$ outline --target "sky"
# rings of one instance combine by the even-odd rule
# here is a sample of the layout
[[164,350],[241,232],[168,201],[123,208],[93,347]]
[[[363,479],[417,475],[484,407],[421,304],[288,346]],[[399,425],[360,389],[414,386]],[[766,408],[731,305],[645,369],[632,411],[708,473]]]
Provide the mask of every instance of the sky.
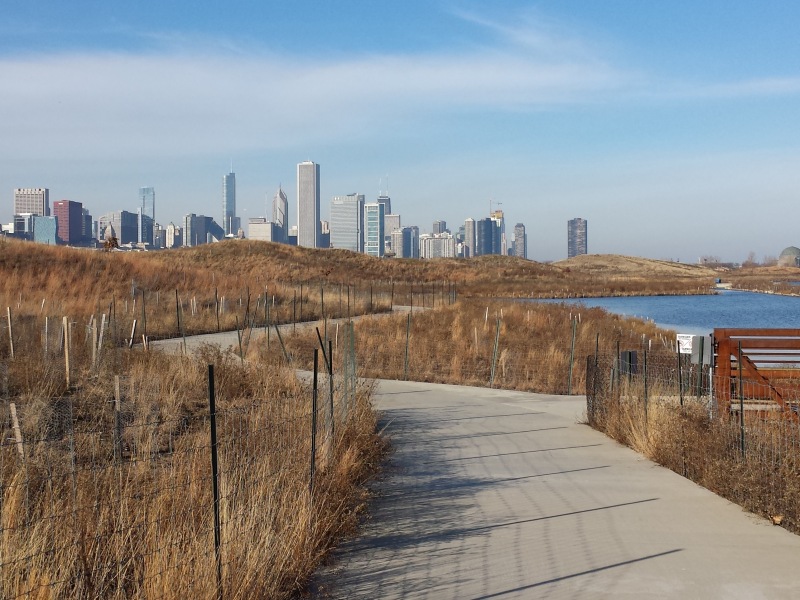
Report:
[[578,216],[588,220],[588,251],[694,262],[709,254],[731,262],[778,255],[785,246],[800,244],[797,222],[800,177],[800,3],[784,1],[678,0],[577,0],[465,2],[457,0],[250,2],[4,0],[0,5],[0,222],[12,220],[14,187],[48,187],[51,200],[79,200],[96,217],[114,210],[136,211],[139,186],[155,186],[157,222],[178,224],[188,211],[222,219],[222,178],[232,167],[237,179],[237,213],[243,220],[264,215],[279,184],[290,199],[290,223],[296,222],[296,164],[309,159],[320,164],[321,213],[326,218],[332,196],[363,192],[369,200],[387,190],[403,225],[418,225],[426,233],[438,219],[454,230],[467,218],[486,218],[491,208],[504,210],[508,231],[519,221],[526,225],[529,258],[546,262],[567,257],[567,220]]

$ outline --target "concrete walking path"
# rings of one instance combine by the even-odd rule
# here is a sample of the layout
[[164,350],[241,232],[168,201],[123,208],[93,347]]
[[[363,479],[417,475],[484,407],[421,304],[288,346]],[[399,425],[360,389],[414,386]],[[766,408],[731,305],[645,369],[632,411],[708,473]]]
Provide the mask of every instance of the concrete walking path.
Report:
[[[187,335],[185,339],[186,348],[189,353],[193,352],[205,344],[217,345],[222,349],[232,348],[238,353],[239,333],[235,330],[230,330],[205,334],[193,335]],[[367,318],[383,318],[389,314],[406,313],[412,309],[408,306],[395,305],[390,312],[373,313],[333,319],[327,321],[329,337],[333,335],[338,324],[347,322],[351,320],[355,322]],[[183,351],[184,343],[184,337],[176,337],[150,341],[151,348],[170,353],[179,353]],[[285,323],[278,325],[282,336],[286,336],[297,330],[301,332],[308,328],[312,330],[318,326],[322,332],[324,325],[324,320],[316,320],[293,323]],[[266,338],[267,334],[264,326],[243,330],[243,343]],[[275,333],[275,326],[273,325],[269,328],[272,341],[277,345],[279,342]],[[430,309],[416,306],[412,308],[414,313]]]
[[314,581],[312,597],[344,599],[637,598],[759,599],[800,598],[800,538],[749,513],[581,424],[585,399],[444,385],[382,381],[378,387],[377,404],[395,449],[387,470],[375,487],[377,495],[360,536],[344,544]]

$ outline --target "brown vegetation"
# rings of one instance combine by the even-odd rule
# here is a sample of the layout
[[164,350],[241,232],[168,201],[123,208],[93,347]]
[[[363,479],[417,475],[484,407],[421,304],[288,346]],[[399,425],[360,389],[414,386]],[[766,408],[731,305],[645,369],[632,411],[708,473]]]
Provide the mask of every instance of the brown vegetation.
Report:
[[147,253],[100,252],[11,241],[0,241],[0,307],[10,307],[16,316],[68,316],[77,322],[88,323],[91,315],[113,314],[119,328],[117,341],[128,337],[137,318],[136,341],[145,333],[152,338],[240,328],[246,323],[278,323],[383,311],[394,305],[432,305],[448,302],[451,297],[501,297],[562,298],[598,296],[709,293],[714,272],[700,267],[623,257],[585,256],[550,265],[503,256],[486,256],[468,260],[452,259],[420,260],[378,259],[342,250],[313,250],[263,242],[233,240],[191,248]]
[[[748,413],[743,427],[736,415],[715,415],[706,380],[695,389],[697,370],[686,367],[682,378],[677,378],[676,359],[672,358],[673,369],[663,368],[649,375],[646,390],[643,375],[615,382],[608,379],[614,357],[603,356],[598,360],[597,380],[592,376],[589,419],[591,425],[664,466],[759,515],[796,533],[800,533],[800,482],[797,476],[800,465],[799,428],[792,419]],[[685,386],[682,399],[679,386],[681,380]]]
[[[361,319],[355,324],[359,364],[364,375],[370,377],[485,386],[490,384],[494,364],[493,386],[500,388],[549,393],[583,393],[585,382],[585,357],[596,352],[607,353],[619,347],[623,350],[641,350],[647,347],[654,355],[673,352],[675,337],[649,323],[635,319],[627,319],[600,309],[558,303],[481,301],[476,299],[463,299],[454,304],[423,311],[415,311],[409,320],[408,313]],[[286,338],[287,346],[306,368],[310,349],[316,344],[316,333],[309,332]],[[337,335],[337,328],[329,326],[328,335],[333,340]],[[575,346],[572,350],[573,323],[575,327]],[[408,338],[408,358],[406,367],[406,342]]]
[[797,284],[800,280],[800,268],[785,266],[768,266],[750,265],[729,273],[725,280],[731,282],[732,286],[737,289],[791,295],[800,295],[800,288]]
[[[368,384],[343,394],[337,382],[334,436],[325,410],[319,409],[314,489],[310,493],[311,393],[276,353],[262,353],[247,362],[209,347],[193,358],[123,349],[106,350],[92,367],[90,343],[76,330],[71,345],[71,386],[66,383],[65,360],[56,343],[46,352],[32,332],[41,331],[41,319],[19,322],[23,344],[16,346],[14,360],[5,351],[0,370],[3,386],[0,416],[0,594],[2,598],[213,598],[217,591],[214,533],[207,364],[215,364],[221,524],[221,583],[225,598],[287,598],[300,589],[338,537],[352,530],[365,497],[360,485],[377,466],[383,447],[377,433]],[[120,402],[115,401],[115,375],[120,377]]]

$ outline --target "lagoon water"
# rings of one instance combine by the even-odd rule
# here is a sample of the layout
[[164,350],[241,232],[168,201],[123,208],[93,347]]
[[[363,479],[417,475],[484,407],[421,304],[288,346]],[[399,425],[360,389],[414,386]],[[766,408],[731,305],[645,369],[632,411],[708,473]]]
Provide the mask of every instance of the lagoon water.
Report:
[[650,319],[659,325],[683,333],[706,334],[717,328],[800,328],[800,297],[724,290],[714,295],[591,298],[568,301],[589,307],[601,307],[613,313]]

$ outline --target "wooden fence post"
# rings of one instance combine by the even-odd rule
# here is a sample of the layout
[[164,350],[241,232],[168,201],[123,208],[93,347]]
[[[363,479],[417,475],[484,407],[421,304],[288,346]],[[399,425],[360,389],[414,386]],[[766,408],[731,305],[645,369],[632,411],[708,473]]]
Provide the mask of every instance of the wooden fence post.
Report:
[[12,325],[12,320],[11,316],[10,307],[7,307],[7,316],[9,337],[10,351],[10,355],[13,360],[14,357],[14,345]]
[[25,460],[24,446],[21,431],[19,424],[15,403],[11,402],[9,404],[12,421],[12,426],[13,426],[17,449],[20,456],[23,461]]

